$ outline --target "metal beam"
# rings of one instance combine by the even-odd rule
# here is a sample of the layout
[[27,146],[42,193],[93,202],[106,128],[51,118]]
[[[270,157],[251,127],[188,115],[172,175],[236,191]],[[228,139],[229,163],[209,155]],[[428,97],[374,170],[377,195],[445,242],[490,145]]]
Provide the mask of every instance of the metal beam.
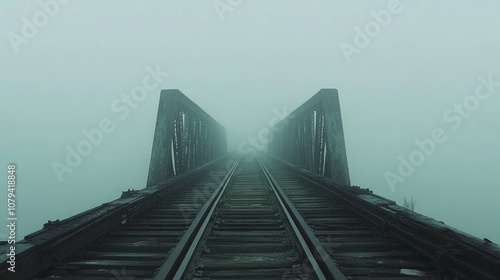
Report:
[[275,133],[268,145],[268,152],[299,167],[304,168],[316,174],[331,178],[337,183],[341,185],[350,185],[350,179],[347,160],[338,92],[336,89],[321,89],[320,91],[285,118],[279,122],[272,128]]
[[224,128],[208,114],[186,96],[176,89],[171,89],[161,91],[150,163],[147,186],[158,184],[174,176],[185,172],[206,163],[227,153],[226,133]]

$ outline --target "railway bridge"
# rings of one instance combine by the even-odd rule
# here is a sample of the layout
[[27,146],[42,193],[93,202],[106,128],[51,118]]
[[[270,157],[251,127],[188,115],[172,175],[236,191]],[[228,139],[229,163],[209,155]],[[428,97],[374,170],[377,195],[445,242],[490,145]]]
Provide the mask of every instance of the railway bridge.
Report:
[[345,279],[359,280],[376,279],[500,279],[500,247],[486,239],[480,239],[398,205],[394,202],[350,183],[338,94],[336,89],[323,89],[272,128],[274,136],[265,153],[255,156],[227,153],[225,128],[178,90],[164,90],[161,94],[146,188],[123,191],[121,197],[61,221],[48,221],[41,230],[28,235],[16,244],[15,274],[9,271],[9,244],[0,244],[0,279]]

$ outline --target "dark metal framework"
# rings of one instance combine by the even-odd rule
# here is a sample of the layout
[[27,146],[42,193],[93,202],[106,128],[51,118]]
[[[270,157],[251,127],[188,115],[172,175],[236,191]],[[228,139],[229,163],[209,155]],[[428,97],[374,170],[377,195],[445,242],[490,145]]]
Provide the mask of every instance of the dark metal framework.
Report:
[[320,91],[294,111],[284,119],[274,125],[272,129],[275,132],[269,142],[268,147],[268,152],[284,160],[306,169],[316,174],[331,178],[340,185],[350,185],[350,181],[341,115],[338,93],[337,89],[321,89]]
[[185,172],[210,161],[227,153],[226,133],[224,128],[208,114],[186,96],[176,89],[162,90],[159,105],[154,138],[147,184],[149,186],[161,183],[171,177]]

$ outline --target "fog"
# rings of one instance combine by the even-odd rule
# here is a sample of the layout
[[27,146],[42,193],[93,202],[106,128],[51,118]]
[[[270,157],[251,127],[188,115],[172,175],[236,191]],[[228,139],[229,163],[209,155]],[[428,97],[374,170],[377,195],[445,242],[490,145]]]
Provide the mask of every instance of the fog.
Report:
[[[498,172],[500,165],[500,108],[499,19],[500,2],[483,0],[480,5],[469,1],[440,2],[430,1],[231,1],[227,0],[191,1],[18,1],[3,1],[0,22],[0,123],[1,199],[0,216],[7,217],[7,164],[14,163],[17,167],[16,207],[18,219],[18,239],[40,228],[48,220],[62,219],[119,197],[122,190],[143,188],[146,184],[160,89],[178,89],[227,128],[229,149],[233,150],[268,126],[276,112],[289,113],[322,88],[337,88],[339,92],[351,182],[402,204],[404,198],[414,197],[416,204],[415,210],[478,237],[500,242],[500,214]],[[110,127],[75,167],[68,167],[65,158],[92,130],[99,129],[104,119]],[[127,100],[146,81],[147,93],[138,101]],[[54,171],[57,163],[67,166],[62,174]],[[6,239],[6,227],[2,225],[0,239]]]

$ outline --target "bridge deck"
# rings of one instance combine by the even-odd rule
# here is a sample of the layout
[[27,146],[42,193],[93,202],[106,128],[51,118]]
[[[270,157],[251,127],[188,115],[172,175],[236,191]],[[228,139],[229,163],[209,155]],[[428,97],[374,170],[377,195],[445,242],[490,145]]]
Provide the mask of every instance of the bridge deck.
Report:
[[298,170],[274,158],[265,156],[257,161],[237,160],[228,157],[220,159],[162,186],[127,192],[119,199],[61,222],[49,224],[42,230],[29,236],[22,242],[24,250],[18,253],[18,278],[98,279],[123,278],[190,279],[233,279],[240,277],[247,279],[411,279],[498,279],[499,269],[498,246],[478,240],[395,205],[392,201],[373,195],[368,191],[352,187],[348,190],[314,174]]

